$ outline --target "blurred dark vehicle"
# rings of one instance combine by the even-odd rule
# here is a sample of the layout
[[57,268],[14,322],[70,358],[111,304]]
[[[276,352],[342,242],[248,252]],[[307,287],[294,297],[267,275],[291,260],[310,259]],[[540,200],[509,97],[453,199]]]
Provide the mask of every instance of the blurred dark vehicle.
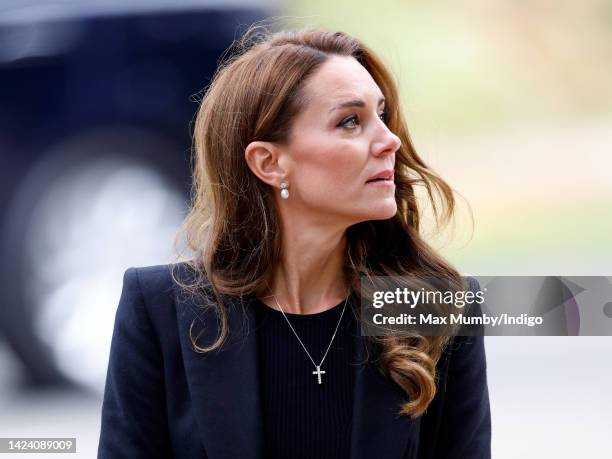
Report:
[[189,196],[190,128],[201,92],[209,82],[221,54],[247,26],[268,16],[269,9],[241,6],[234,2],[232,7],[203,8],[168,11],[144,11],[116,14],[66,14],[45,19],[27,20],[28,9],[0,13],[0,215],[1,273],[0,336],[24,365],[24,383],[37,386],[73,384],[101,390],[104,380],[113,321],[120,290],[121,274],[129,265],[166,262],[175,230],[182,219]]

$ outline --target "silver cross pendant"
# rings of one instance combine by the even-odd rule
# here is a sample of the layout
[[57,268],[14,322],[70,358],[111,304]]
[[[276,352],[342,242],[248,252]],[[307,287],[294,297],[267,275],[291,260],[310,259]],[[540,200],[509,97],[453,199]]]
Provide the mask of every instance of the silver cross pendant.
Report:
[[326,372],[321,370],[319,365],[318,367],[317,365],[316,370],[317,371],[313,371],[312,374],[316,374],[317,376],[318,384],[322,384],[322,380],[321,375],[326,373]]

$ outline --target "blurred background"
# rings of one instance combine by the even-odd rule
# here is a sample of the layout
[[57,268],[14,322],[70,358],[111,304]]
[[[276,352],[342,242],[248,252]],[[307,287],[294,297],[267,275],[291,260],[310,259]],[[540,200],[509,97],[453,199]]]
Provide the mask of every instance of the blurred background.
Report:
[[[77,457],[95,458],[100,425],[100,407],[113,322],[126,268],[172,262],[174,235],[185,213],[189,194],[190,124],[197,108],[198,94],[208,84],[221,54],[249,23],[280,15],[287,27],[324,26],[355,34],[382,55],[397,78],[410,131],[418,152],[462,196],[455,224],[441,232],[425,227],[427,238],[464,273],[478,275],[612,275],[612,84],[612,0],[557,2],[548,0],[364,1],[219,1],[209,0],[53,1],[1,0],[0,5],[0,268],[0,437],[77,437]],[[612,345],[611,337],[486,337],[493,424],[494,458],[609,457],[606,441],[612,421],[612,369],[608,362]]]

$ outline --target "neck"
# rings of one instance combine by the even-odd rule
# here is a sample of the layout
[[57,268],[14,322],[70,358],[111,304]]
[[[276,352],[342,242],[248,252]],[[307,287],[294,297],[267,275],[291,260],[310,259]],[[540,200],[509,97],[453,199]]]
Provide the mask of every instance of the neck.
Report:
[[283,241],[281,261],[273,270],[268,289],[261,292],[260,300],[274,309],[279,309],[271,293],[275,296],[285,312],[297,314],[314,314],[332,308],[348,296],[348,285],[344,277],[343,268],[345,260],[346,246],[345,227],[327,226],[318,221],[308,225],[306,221],[291,218],[283,220],[291,222],[283,225]]

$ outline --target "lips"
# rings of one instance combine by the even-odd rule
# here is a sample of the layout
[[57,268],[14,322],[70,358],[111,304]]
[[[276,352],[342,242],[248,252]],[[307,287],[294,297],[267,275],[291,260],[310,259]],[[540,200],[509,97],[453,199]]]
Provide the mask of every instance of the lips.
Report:
[[385,169],[370,177],[366,182],[367,183],[375,181],[378,181],[393,180],[394,173],[394,169]]

